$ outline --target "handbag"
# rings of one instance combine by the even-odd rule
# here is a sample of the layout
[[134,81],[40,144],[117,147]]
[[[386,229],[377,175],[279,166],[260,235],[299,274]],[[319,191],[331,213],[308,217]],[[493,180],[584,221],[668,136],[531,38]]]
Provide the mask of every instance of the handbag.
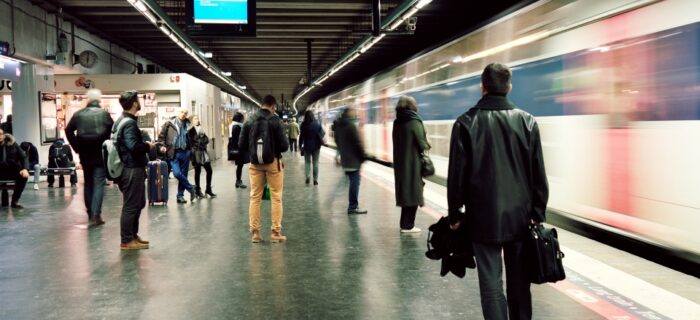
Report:
[[420,155],[421,167],[421,174],[423,177],[427,177],[431,176],[435,174],[435,168],[432,161],[428,155],[424,152],[423,151]]
[[528,254],[528,268],[531,283],[540,284],[548,282],[555,282],[566,279],[565,272],[562,261],[565,255],[561,252],[557,236],[557,232],[555,228],[547,228],[541,224],[529,226],[529,234],[527,246]]

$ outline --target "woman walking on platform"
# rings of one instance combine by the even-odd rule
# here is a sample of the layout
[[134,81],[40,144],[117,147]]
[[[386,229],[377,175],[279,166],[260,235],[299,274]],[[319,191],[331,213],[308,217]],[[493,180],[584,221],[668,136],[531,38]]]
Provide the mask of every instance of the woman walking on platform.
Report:
[[232,151],[233,158],[228,159],[234,161],[237,167],[236,170],[236,182],[235,187],[244,189],[247,186],[242,183],[242,171],[245,164],[249,162],[249,156],[240,151],[238,143],[245,118],[243,114],[237,111],[233,118],[233,122],[229,131],[231,135],[229,138],[229,144],[228,148]]
[[202,166],[206,171],[206,190],[205,194],[212,198],[216,197],[217,195],[213,193],[211,184],[212,176],[212,169],[207,149],[209,143],[209,139],[204,130],[202,129],[200,120],[197,115],[192,115],[190,121],[193,125],[193,126],[188,133],[189,135],[188,139],[191,141],[192,157],[192,163],[195,170],[195,193],[197,197],[202,198],[206,197],[201,191],[200,178]]
[[319,122],[315,120],[313,111],[307,110],[304,115],[304,119],[300,129],[299,144],[300,149],[305,159],[305,169],[306,185],[310,184],[310,176],[311,162],[313,159],[313,179],[314,185],[318,185],[319,165],[319,161],[320,149],[323,144],[323,140],[325,133]]
[[417,112],[417,107],[415,99],[409,96],[401,96],[397,104],[396,111],[396,119],[393,125],[393,157],[394,165],[396,204],[402,208],[401,212],[400,227],[402,233],[416,233],[422,231],[415,226],[415,219],[418,206],[424,206],[423,191],[424,183],[422,179],[421,168],[421,154],[430,149],[422,121]]

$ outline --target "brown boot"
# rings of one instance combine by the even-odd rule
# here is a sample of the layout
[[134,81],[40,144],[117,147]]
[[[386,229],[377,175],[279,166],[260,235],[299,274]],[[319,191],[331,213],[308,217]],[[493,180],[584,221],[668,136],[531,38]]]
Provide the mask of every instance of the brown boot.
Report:
[[141,243],[135,240],[130,241],[132,242],[127,243],[123,243],[120,245],[120,249],[123,250],[133,250],[148,249],[149,245]]
[[258,243],[262,241],[263,241],[262,236],[261,238],[260,231],[258,230],[253,230],[252,233],[252,242],[254,243]]
[[273,230],[271,236],[271,242],[276,243],[284,241],[288,240],[287,239],[287,237],[281,234],[281,231],[277,231]]
[[147,240],[145,240],[141,238],[137,235],[136,234],[135,239],[136,241],[140,243],[148,245],[150,242]]

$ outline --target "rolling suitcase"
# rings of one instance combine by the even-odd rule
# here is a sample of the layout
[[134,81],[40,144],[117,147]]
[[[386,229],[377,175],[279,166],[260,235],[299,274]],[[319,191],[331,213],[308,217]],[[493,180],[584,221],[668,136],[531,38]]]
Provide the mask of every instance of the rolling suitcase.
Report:
[[148,197],[149,205],[153,206],[154,204],[159,203],[167,206],[168,196],[168,166],[167,162],[158,160],[148,162]]

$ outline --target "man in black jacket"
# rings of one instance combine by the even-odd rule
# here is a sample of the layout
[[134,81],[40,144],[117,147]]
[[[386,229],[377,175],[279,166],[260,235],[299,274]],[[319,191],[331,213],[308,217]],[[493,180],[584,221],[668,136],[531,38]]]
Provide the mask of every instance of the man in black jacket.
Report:
[[[528,224],[544,222],[548,195],[548,187],[538,126],[533,116],[517,107],[505,97],[511,90],[511,72],[507,66],[495,63],[487,66],[482,74],[482,97],[477,105],[458,118],[453,128],[451,139],[447,187],[450,225],[454,229],[459,228],[462,220],[470,228],[478,271],[483,313],[486,319],[519,319],[532,319],[530,283],[527,275],[524,246],[528,231]],[[507,302],[502,290],[502,251],[505,260],[507,291]],[[466,218],[459,210],[465,206]]]
[[101,91],[97,89],[90,89],[87,93],[89,102],[85,108],[75,113],[69,122],[65,130],[66,137],[72,147],[80,156],[80,161],[83,169],[85,186],[84,187],[84,201],[87,211],[88,219],[96,225],[101,225],[105,223],[101,216],[102,205],[106,175],[102,153],[102,145],[104,141],[110,138],[110,131],[114,123],[108,112],[100,107]]
[[12,195],[11,207],[17,209],[21,209],[24,207],[19,204],[19,200],[29,177],[27,157],[16,142],[14,138],[11,134],[5,133],[3,129],[0,129],[0,180],[15,180],[14,191]]
[[[246,154],[250,153],[251,161],[250,170],[250,179],[251,185],[249,214],[250,230],[252,234],[252,242],[257,243],[263,241],[260,232],[260,212],[261,202],[266,180],[269,185],[272,205],[272,223],[271,242],[279,242],[284,241],[288,238],[281,233],[283,210],[282,198],[284,177],[284,165],[281,159],[284,152],[288,150],[288,142],[282,122],[276,113],[277,102],[273,96],[267,95],[263,100],[262,108],[249,118],[243,126],[238,143],[238,147],[241,153]],[[265,154],[265,150],[271,151],[271,154]],[[265,160],[266,156],[270,156],[269,161]],[[265,145],[268,141],[272,145]]]
[[140,238],[138,234],[140,214],[146,203],[145,188],[145,169],[147,162],[148,151],[156,146],[154,144],[144,142],[141,132],[138,127],[136,114],[141,108],[138,98],[138,91],[127,91],[120,95],[119,101],[124,110],[123,114],[114,124],[113,130],[117,129],[121,121],[127,121],[117,134],[117,140],[116,147],[124,166],[121,176],[118,180],[119,187],[123,195],[123,205],[121,217],[121,250],[130,250],[147,249],[149,242]]
[[349,107],[344,111],[339,119],[334,123],[335,139],[338,150],[340,156],[341,164],[349,180],[349,199],[348,214],[366,214],[368,210],[360,209],[358,199],[360,183],[360,169],[365,159],[364,147],[360,138],[359,131],[355,122],[357,118],[355,108]]

